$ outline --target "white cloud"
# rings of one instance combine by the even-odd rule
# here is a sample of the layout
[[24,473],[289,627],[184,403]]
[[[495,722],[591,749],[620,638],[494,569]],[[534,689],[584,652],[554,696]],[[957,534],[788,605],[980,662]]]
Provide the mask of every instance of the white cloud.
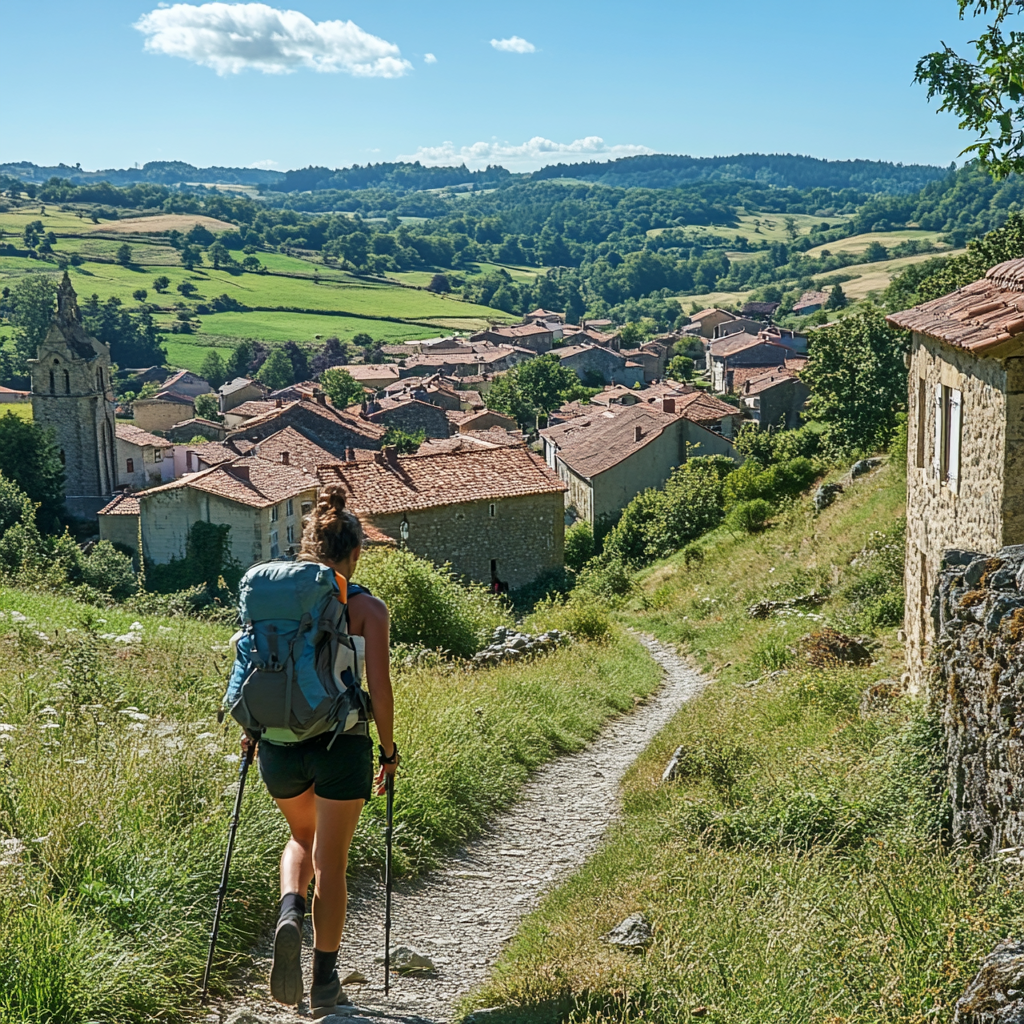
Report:
[[490,42],[492,47],[500,51],[516,53],[532,53],[536,51],[536,47],[534,45],[523,38],[514,35],[505,39],[492,39]]
[[148,51],[178,57],[212,68],[221,76],[251,69],[270,74],[283,74],[307,67],[319,72],[346,72],[355,76],[395,78],[406,74],[412,67],[395,44],[369,34],[350,21],[339,20],[315,22],[299,11],[276,9],[265,4],[211,2],[199,6],[181,3],[160,7],[141,17],[134,27],[147,36],[145,46]]
[[280,168],[280,166],[277,161],[270,159],[266,159],[262,160],[256,161],[248,165],[251,169],[276,170]]
[[437,57],[432,53],[426,53],[424,56],[424,62],[428,64],[432,64],[437,63]]
[[522,144],[513,144],[496,140],[459,147],[448,141],[434,147],[421,147],[412,155],[399,156],[399,160],[417,160],[428,166],[449,166],[464,163],[471,169],[479,169],[491,164],[500,164],[514,171],[534,170],[545,165],[561,162],[578,162],[615,159],[621,157],[653,153],[650,148],[640,145],[607,145],[601,137],[591,136],[568,143],[560,143],[537,136]]

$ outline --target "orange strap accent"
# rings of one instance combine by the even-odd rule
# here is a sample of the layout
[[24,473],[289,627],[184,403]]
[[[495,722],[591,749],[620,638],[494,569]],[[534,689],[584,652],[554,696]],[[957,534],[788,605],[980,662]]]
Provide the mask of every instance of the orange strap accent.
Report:
[[338,598],[341,603],[347,604],[348,592],[348,583],[345,577],[335,570],[334,574],[339,590],[339,594]]

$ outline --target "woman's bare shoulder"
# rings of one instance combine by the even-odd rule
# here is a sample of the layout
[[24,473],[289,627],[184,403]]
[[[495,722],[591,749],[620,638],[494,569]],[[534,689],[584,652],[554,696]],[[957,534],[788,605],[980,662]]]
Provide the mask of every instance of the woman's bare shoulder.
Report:
[[388,609],[384,602],[371,594],[365,592],[351,595],[349,599],[349,614],[352,627],[367,625],[367,626],[386,625],[388,621]]

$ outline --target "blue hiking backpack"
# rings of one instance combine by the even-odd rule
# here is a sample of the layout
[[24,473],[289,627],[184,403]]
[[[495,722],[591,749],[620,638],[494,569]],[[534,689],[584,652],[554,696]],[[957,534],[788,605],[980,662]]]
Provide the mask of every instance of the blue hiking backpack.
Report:
[[368,734],[368,723],[372,715],[368,693],[361,687],[361,651],[348,632],[347,592],[343,594],[335,573],[327,566],[313,562],[270,561],[252,566],[242,578],[239,589],[239,610],[242,627],[236,638],[236,656],[224,701],[232,716],[252,735],[287,729],[298,742],[329,731]]

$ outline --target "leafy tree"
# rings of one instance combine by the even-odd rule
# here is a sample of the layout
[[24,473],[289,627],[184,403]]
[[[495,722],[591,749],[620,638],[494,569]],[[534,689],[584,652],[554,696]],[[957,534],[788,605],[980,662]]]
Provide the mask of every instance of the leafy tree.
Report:
[[193,270],[195,266],[203,264],[203,256],[199,249],[193,245],[187,245],[182,248],[180,255],[181,264],[186,267],[189,271]]
[[332,402],[338,408],[343,408],[362,402],[365,396],[365,391],[362,385],[357,382],[348,371],[337,367],[332,367],[323,371],[320,377],[321,386]]
[[619,338],[621,346],[628,349],[638,348],[648,340],[652,333],[648,324],[641,322],[633,322],[624,324],[619,333]]
[[226,247],[219,240],[210,245],[207,254],[216,270],[223,264],[231,265],[233,261]]
[[836,310],[844,308],[848,305],[848,300],[842,289],[841,284],[838,283],[833,286],[825,306],[829,310]]
[[579,521],[566,530],[564,541],[564,559],[566,567],[576,572],[580,571],[583,567],[595,554],[595,542],[593,532],[588,521]]
[[961,56],[948,45],[921,58],[916,65],[915,81],[928,85],[928,98],[941,97],[939,112],[951,112],[959,117],[959,129],[973,132],[977,138],[962,153],[976,153],[982,166],[999,178],[1024,171],[1024,92],[1021,85],[1024,75],[1024,34],[1016,30],[1004,33],[1003,24],[1008,15],[1020,13],[1022,5],[1018,0],[957,0],[961,19],[969,8],[974,17],[989,15],[992,21],[972,44],[975,48],[975,60]]
[[198,290],[195,284],[189,281],[184,281],[178,285],[176,290],[185,297],[189,297],[197,293]]
[[163,275],[156,277],[153,283],[153,289],[162,295],[169,287],[171,283],[170,279]]
[[[372,336],[365,332],[357,332],[352,339],[352,343],[357,346],[363,348],[371,347],[374,343]],[[331,338],[327,340],[330,342]]]
[[215,236],[208,228],[197,222],[184,236],[186,242],[192,245],[199,246],[212,246],[216,240]]
[[312,360],[310,366],[310,373],[317,378],[327,369],[333,366],[347,365],[349,359],[338,337],[328,337],[322,349]]
[[87,333],[109,346],[112,360],[123,367],[136,367],[165,364],[167,355],[149,310],[135,316],[131,315],[115,295],[101,303],[97,294],[93,294],[81,306],[83,325]]
[[555,353],[549,353],[519,365],[498,378],[484,399],[488,408],[505,413],[523,424],[531,422],[539,412],[549,412],[566,402],[589,397],[592,391],[583,386],[575,372],[563,366]]
[[213,394],[208,393],[197,396],[194,402],[195,416],[215,422],[221,421],[222,417],[219,410],[219,404],[217,396]]
[[88,556],[78,558],[78,568],[84,583],[94,589],[109,595],[118,601],[123,601],[138,591],[138,580],[131,558],[114,548],[109,540],[101,540],[93,547]]
[[261,367],[257,375],[257,379],[273,391],[281,389],[286,387],[294,382],[292,364],[286,352],[281,347],[275,347],[271,352]]
[[450,293],[452,290],[447,274],[439,273],[433,275],[430,282],[427,286],[427,290],[436,293]]
[[44,430],[40,425],[27,422],[9,411],[0,420],[0,474],[16,484],[28,497],[30,501],[39,505],[36,515],[36,520],[41,530],[52,533],[58,532],[64,513],[64,491],[65,475],[52,431]]
[[132,263],[132,249],[127,243],[123,243],[116,251],[116,259],[119,264],[126,267]]
[[146,289],[141,288],[137,289],[133,293],[133,298],[138,302],[145,302],[148,296],[148,293]]
[[677,355],[670,360],[666,368],[666,376],[674,380],[683,381],[692,379],[695,364],[693,359],[682,355]]
[[217,350],[213,348],[205,357],[200,369],[200,376],[208,382],[212,388],[217,389],[227,380],[227,368],[224,360]]
[[241,262],[240,266],[244,271],[252,273],[257,273],[263,269],[259,259],[252,255],[247,255]]
[[868,263],[884,261],[889,258],[889,252],[879,241],[871,241],[863,253],[863,261]]
[[870,451],[887,446],[897,425],[897,414],[905,410],[907,395],[907,372],[902,358],[909,347],[907,333],[890,327],[880,311],[871,309],[848,317],[833,325],[816,331],[807,367],[801,372],[801,379],[812,389],[807,405],[808,417],[824,424],[823,441],[836,452]]
[[49,329],[56,301],[56,285],[51,278],[41,275],[31,275],[25,277],[12,288],[7,303],[11,311],[10,320],[14,328],[14,342],[19,372],[24,372],[25,360],[36,357],[39,346],[44,340]]
[[307,382],[310,378],[309,354],[294,341],[288,341],[283,348],[291,363],[294,382]]
[[415,454],[426,439],[425,429],[409,432],[397,427],[388,427],[383,439],[383,446],[394,446],[398,453],[404,455]]

